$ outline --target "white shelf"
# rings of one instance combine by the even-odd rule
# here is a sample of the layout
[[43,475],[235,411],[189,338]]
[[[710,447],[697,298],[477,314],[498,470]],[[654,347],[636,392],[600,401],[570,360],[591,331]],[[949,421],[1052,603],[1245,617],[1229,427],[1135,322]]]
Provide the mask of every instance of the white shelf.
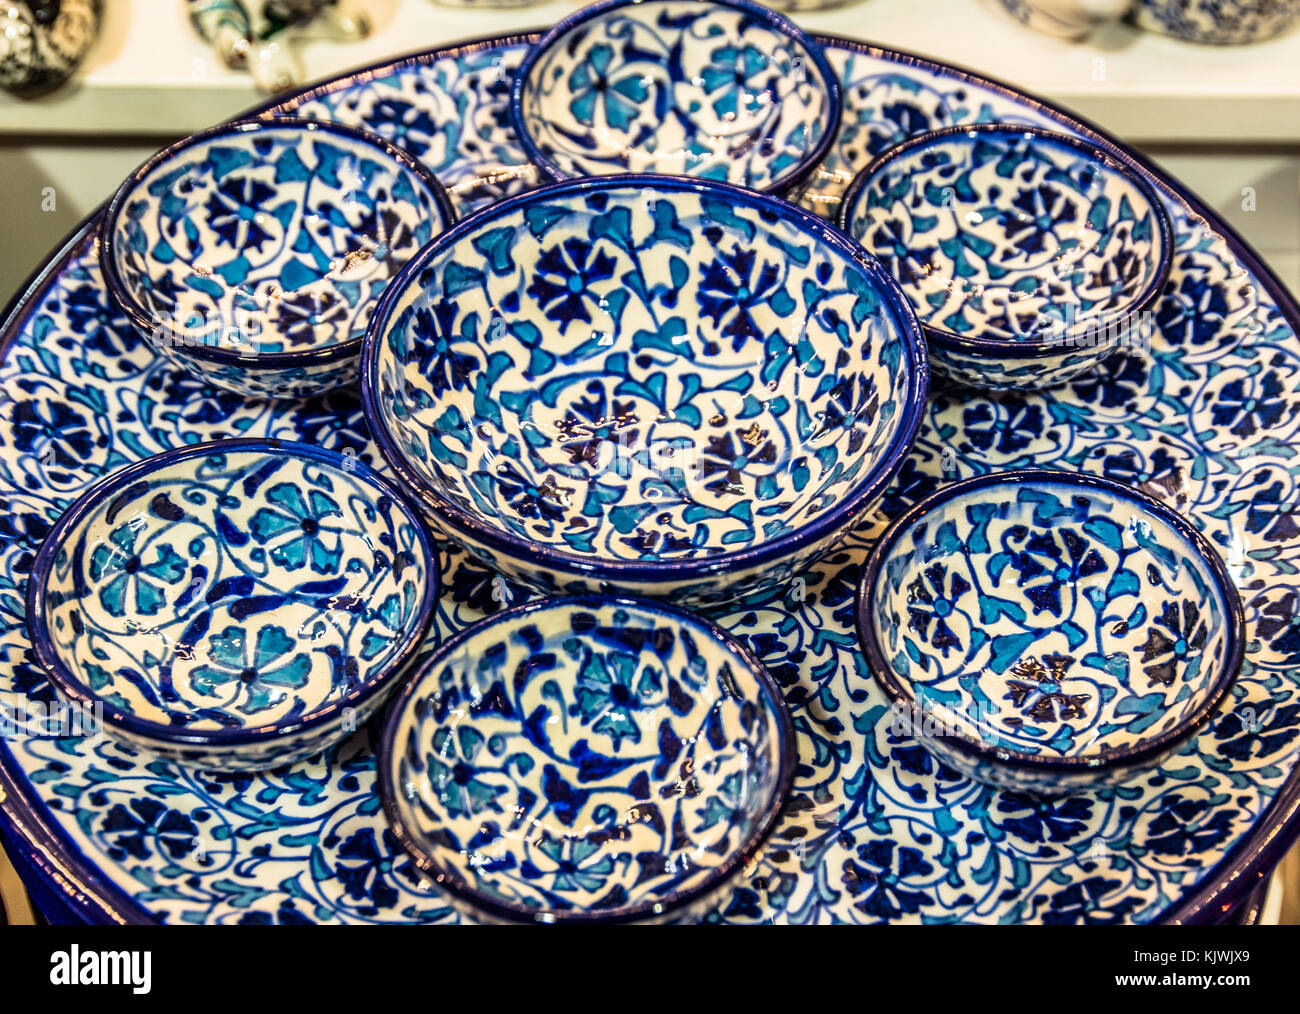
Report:
[[[923,54],[985,72],[1066,106],[1130,141],[1300,144],[1300,30],[1252,47],[1200,47],[1116,24],[1081,45],[1054,39],[1018,24],[993,0],[864,0],[836,10],[795,15],[807,30],[858,38]],[[191,132],[235,114],[262,100],[246,73],[226,69],[191,31],[180,0],[107,0],[102,34],[74,81],[41,99],[21,99],[0,91],[0,134],[173,136]],[[300,50],[312,81],[416,50],[488,35],[518,32],[550,25],[582,4],[561,1],[510,10],[441,7],[429,0],[365,0],[378,28],[368,39],[354,43],[310,42]]]

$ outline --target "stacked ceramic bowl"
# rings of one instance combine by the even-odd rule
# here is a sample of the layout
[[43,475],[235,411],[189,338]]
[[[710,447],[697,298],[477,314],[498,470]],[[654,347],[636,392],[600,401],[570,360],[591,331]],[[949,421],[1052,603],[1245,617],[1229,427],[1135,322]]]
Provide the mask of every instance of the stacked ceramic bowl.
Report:
[[[611,0],[576,13],[535,42],[512,83],[509,118],[542,183],[457,221],[450,198],[424,166],[393,144],[354,129],[288,118],[241,121],[203,132],[155,156],[125,183],[102,220],[100,260],[110,292],[164,358],[208,382],[250,398],[302,398],[355,382],[380,461],[263,439],[196,443],[132,464],[87,490],[51,532],[34,566],[27,611],[37,656],[65,696],[103,708],[105,728],[129,748],[204,767],[255,769],[301,761],[347,737],[394,699],[377,733],[380,794],[395,835],[423,872],[475,918],[533,922],[667,920],[696,917],[764,846],[791,789],[799,746],[780,689],[749,648],[698,612],[782,590],[871,518],[911,452],[928,401],[931,356],[950,383],[1009,389],[1061,383],[1141,341],[1173,247],[1162,202],[1119,153],[1029,127],[991,124],[927,134],[885,151],[853,181],[836,226],[784,200],[818,167],[839,126],[840,87],[818,44],[780,15],[743,0]],[[1027,472],[950,484],[892,524],[867,564],[858,613],[862,647],[900,728],[969,777],[1032,792],[1074,791],[1129,776],[1183,744],[1219,704],[1241,658],[1241,608],[1220,560],[1186,520],[1139,493],[1083,476]],[[438,641],[433,631],[440,566],[429,524],[491,570],[539,596]]]

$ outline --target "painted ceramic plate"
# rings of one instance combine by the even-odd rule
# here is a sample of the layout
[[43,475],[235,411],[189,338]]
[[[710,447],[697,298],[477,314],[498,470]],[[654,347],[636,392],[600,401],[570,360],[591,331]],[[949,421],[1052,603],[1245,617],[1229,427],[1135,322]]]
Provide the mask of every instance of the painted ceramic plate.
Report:
[[[1121,788],[1044,803],[983,787],[935,764],[917,742],[890,733],[886,701],[869,674],[853,633],[854,592],[866,549],[884,519],[863,526],[847,547],[783,590],[713,616],[752,648],[780,684],[792,709],[801,755],[790,805],[752,873],[709,916],[721,922],[1138,922],[1215,919],[1244,896],[1291,842],[1300,808],[1300,521],[1295,504],[1300,491],[1300,309],[1245,245],[1192,197],[1087,125],[1004,87],[936,63],[843,40],[823,40],[842,85],[846,108],[836,144],[801,190],[802,203],[831,218],[853,173],[884,148],[933,127],[998,119],[1046,125],[1096,140],[1152,177],[1175,223],[1174,269],[1155,310],[1160,332],[1148,352],[1125,355],[1055,391],[995,395],[938,387],[918,443],[881,510],[893,517],[946,480],[1006,468],[1043,466],[1092,472],[1139,487],[1188,514],[1222,552],[1245,601],[1249,642],[1242,674],[1216,719],[1157,771]],[[22,844],[20,864],[44,872],[46,894],[84,920],[138,922],[441,922],[458,918],[445,898],[426,886],[387,829],[376,793],[370,728],[313,761],[255,776],[200,774],[99,741],[39,737],[11,723],[0,743],[0,782],[7,835]],[[221,436],[277,435],[376,458],[350,389],[300,403],[246,401],[177,372],[160,360],[108,305],[88,227],[80,228],[11,310],[0,343],[0,539],[0,698],[10,715],[53,694],[30,655],[20,603],[38,540],[77,494],[105,472],[175,444]],[[269,108],[364,126],[406,146],[447,184],[463,213],[520,188],[533,177],[505,120],[508,89],[529,37],[509,37],[440,50],[339,79]],[[526,596],[445,546],[438,627],[443,636]]]

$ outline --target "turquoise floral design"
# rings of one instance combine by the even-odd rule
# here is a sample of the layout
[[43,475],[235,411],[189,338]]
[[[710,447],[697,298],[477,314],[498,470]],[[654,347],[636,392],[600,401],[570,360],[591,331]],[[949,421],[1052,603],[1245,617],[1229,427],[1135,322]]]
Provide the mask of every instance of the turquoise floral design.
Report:
[[1125,347],[1144,348],[1155,326],[1149,312],[1169,273],[1172,236],[1164,209],[1147,184],[1108,152],[1081,139],[1027,127],[985,123],[949,127],[888,150],[860,172],[844,199],[840,220],[844,228],[884,262],[903,286],[927,333],[934,361],[943,372],[973,385],[997,389],[1050,386],[1097,365]]
[[642,715],[652,714],[661,701],[665,685],[664,673],[656,667],[643,665],[637,656],[619,652],[604,654],[590,652],[579,673],[572,713],[593,731],[609,737],[615,750],[620,748],[624,739],[640,743]]
[[143,752],[218,770],[255,769],[306,757],[353,728],[376,709],[413,653],[431,614],[435,580],[422,521],[394,490],[353,459],[292,442],[224,439],[155,456],[108,476],[68,511],[52,536],[59,551],[39,556],[33,569],[44,575],[29,597],[37,659],[68,694],[105,701],[105,732]]
[[307,686],[313,664],[305,653],[296,650],[300,642],[289,636],[282,626],[268,624],[259,628],[251,639],[243,628],[230,626],[209,639],[208,663],[195,668],[190,675],[191,685],[200,696],[227,697],[227,706],[233,706],[245,715],[252,715],[279,703],[289,690],[298,690]]
[[455,219],[440,184],[420,166],[376,137],[339,127],[282,119],[238,122],[203,131],[152,158],[125,183],[108,208],[100,266],[114,299],[161,356],[221,387],[248,397],[301,397],[331,389],[354,376],[354,356],[375,298],[413,253]]
[[100,543],[92,550],[88,570],[90,580],[99,587],[98,595],[100,603],[112,616],[122,616],[131,608],[149,616],[156,615],[166,604],[166,585],[175,585],[188,573],[185,561],[167,544],[152,545],[154,560],[148,561],[136,553],[138,527],[129,521],[114,529],[105,543]]
[[439,803],[452,815],[458,817],[472,817],[484,812],[502,813],[504,808],[496,800],[508,790],[504,785],[492,785],[477,774],[480,753],[485,747],[485,738],[471,727],[458,730],[441,729],[434,735],[427,759],[430,781],[436,792]]
[[[296,484],[279,483],[269,489],[265,499],[273,506],[260,508],[252,517],[250,531],[259,543],[270,546],[270,559],[277,565],[292,571],[307,566],[320,573],[329,573],[337,569],[342,553],[337,535],[324,526],[326,519],[343,518],[343,513],[335,500],[322,490],[313,488],[304,493]],[[326,544],[325,535],[334,535],[332,548]]]
[[649,98],[650,91],[645,82],[643,74],[632,67],[616,79],[611,79],[610,71],[615,59],[615,49],[609,45],[602,44],[591,47],[585,59],[572,71],[567,84],[573,94],[569,109],[576,120],[588,127],[595,125],[597,111],[601,112],[605,121],[616,130],[627,130]]

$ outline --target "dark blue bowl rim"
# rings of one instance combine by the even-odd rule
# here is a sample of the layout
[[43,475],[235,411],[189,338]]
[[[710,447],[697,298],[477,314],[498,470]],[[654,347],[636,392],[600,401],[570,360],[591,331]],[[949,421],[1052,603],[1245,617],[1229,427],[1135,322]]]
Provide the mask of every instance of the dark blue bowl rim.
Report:
[[[992,122],[950,126],[917,135],[902,143],[884,150],[856,174],[842,200],[837,222],[846,235],[851,235],[851,220],[860,196],[872,178],[894,161],[948,140],[984,134],[1031,136],[1045,143],[1079,151],[1129,183],[1148,201],[1160,238],[1160,248],[1154,270],[1146,286],[1119,312],[1103,315],[1099,320],[1122,327],[1154,305],[1167,281],[1173,260],[1174,238],[1168,213],[1163,202],[1139,167],[1124,154],[1104,149],[1089,141],[1037,126]],[[1048,340],[1015,340],[959,334],[948,329],[922,322],[921,326],[928,340],[938,347],[971,356],[1021,360],[1058,356],[1068,352],[1070,347]],[[1106,358],[1114,349],[1100,342],[1097,347],[1098,359]]]
[[[779,12],[747,0],[698,0],[702,5],[733,9],[750,15],[802,47],[815,65],[828,101],[828,107],[822,137],[797,163],[761,190],[767,193],[783,193],[794,187],[818,166],[837,136],[842,112],[842,95],[838,79],[829,62],[820,43]],[[542,153],[528,128],[523,109],[523,90],[536,64],[550,47],[573,29],[617,9],[645,4],[668,3],[674,0],[600,0],[565,17],[530,46],[512,81],[508,110],[510,123],[525,154],[543,175],[554,181],[585,178],[571,175]]]
[[[759,853],[780,818],[791,791],[798,758],[794,728],[790,713],[779,686],[756,655],[736,638],[705,617],[661,601],[627,596],[592,595],[545,597],[509,608],[473,623],[439,646],[413,673],[399,695],[390,703],[377,750],[377,783],[385,814],[393,833],[422,870],[443,890],[466,904],[506,921],[536,923],[540,911],[545,911],[557,923],[619,923],[661,918],[702,899],[723,887]],[[732,655],[754,677],[766,709],[775,719],[779,765],[772,793],[749,835],[693,889],[672,893],[659,903],[644,902],[615,909],[552,912],[494,898],[469,884],[458,874],[441,866],[422,847],[402,819],[393,762],[395,742],[401,723],[426,678],[471,639],[495,627],[542,611],[604,608],[616,606],[669,620],[678,628],[689,626]]]
[[[269,744],[278,739],[295,738],[337,718],[344,708],[357,706],[386,689],[418,652],[431,626],[441,588],[439,555],[421,513],[399,487],[357,459],[312,445],[271,438],[231,438],[186,445],[137,461],[100,479],[77,498],[46,535],[33,562],[26,593],[26,623],[38,663],[58,689],[75,703],[90,705],[103,701],[103,725],[166,744],[191,748]],[[404,635],[402,647],[382,671],[334,702],[288,721],[278,721],[268,725],[187,732],[163,723],[142,719],[112,707],[68,669],[52,641],[44,615],[46,588],[55,560],[68,534],[85,516],[120,489],[164,467],[196,458],[240,452],[270,453],[314,461],[360,479],[376,490],[376,497],[389,496],[412,525],[428,576],[420,605]]]
[[137,299],[116,266],[114,233],[118,219],[140,182],[153,170],[195,146],[220,138],[280,129],[328,133],[369,146],[410,174],[433,199],[444,220],[444,231],[457,221],[456,211],[444,186],[422,162],[400,147],[373,132],[335,122],[287,116],[243,118],[204,129],[158,151],[132,172],[116,191],[98,223],[99,265],[110,297],[142,334],[159,336],[193,360],[237,366],[254,371],[314,367],[345,360],[358,354],[364,335],[326,346],[257,355],[242,354],[232,349],[198,344],[154,317]]
[[855,611],[858,641],[877,682],[892,702],[910,709],[914,720],[930,713],[916,702],[885,657],[875,633],[876,588],[882,565],[900,536],[927,513],[966,493],[1000,485],[1089,488],[1127,501],[1175,531],[1206,564],[1223,607],[1227,635],[1220,672],[1205,693],[1205,699],[1181,721],[1158,736],[1134,744],[1071,757],[1051,757],[1007,751],[964,736],[939,734],[933,736],[961,753],[1005,770],[1040,774],[1094,772],[1099,774],[1136,765],[1173,749],[1207,723],[1237,677],[1245,651],[1245,618],[1240,596],[1219,553],[1208,540],[1178,512],[1139,490],[1090,474],[1044,469],[1022,469],[987,473],[943,486],[893,521],[871,550],[858,590]]
[[[531,190],[473,213],[422,249],[386,287],[369,321],[362,350],[359,377],[364,415],[371,434],[388,464],[442,522],[464,535],[531,566],[542,564],[570,574],[604,580],[685,580],[727,573],[788,554],[847,525],[876,501],[901,468],[918,433],[928,401],[929,373],[927,348],[908,299],[882,266],[833,225],[781,199],[738,186],[667,174],[630,174],[619,176],[578,178]],[[520,207],[559,196],[598,190],[639,188],[668,193],[694,191],[776,212],[856,266],[868,276],[891,315],[910,361],[903,367],[909,387],[899,406],[899,424],[887,451],[847,497],[806,526],[754,548],[693,559],[656,562],[597,559],[551,548],[485,524],[447,501],[409,469],[402,454],[387,432],[378,403],[378,351],[394,306],[427,263],[445,247]]]

